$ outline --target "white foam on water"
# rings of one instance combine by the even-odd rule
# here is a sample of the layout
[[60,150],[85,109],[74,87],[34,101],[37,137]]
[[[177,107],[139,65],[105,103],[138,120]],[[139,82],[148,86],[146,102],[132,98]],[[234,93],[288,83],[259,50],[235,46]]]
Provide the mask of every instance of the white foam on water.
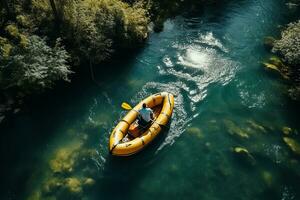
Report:
[[207,49],[205,50],[193,47],[185,50],[184,54],[179,54],[178,57],[178,61],[177,63],[182,65],[185,66],[197,68],[202,69],[204,69],[210,66],[213,59],[212,60],[212,55],[210,51],[209,53],[209,49]]
[[170,58],[171,57],[165,56],[163,59],[163,61],[165,65],[165,66],[169,67],[173,67],[174,66]]
[[175,104],[170,125],[170,128],[166,137],[163,143],[161,144],[157,150],[157,152],[167,145],[171,145],[175,142],[175,138],[179,137],[184,131],[184,129],[189,122],[191,121],[192,117],[189,117],[188,113],[184,107],[184,99],[183,95],[184,91],[188,91],[189,88],[187,87],[185,83],[179,81],[171,84],[166,84],[162,83],[152,82],[147,83],[134,99],[141,99],[145,97],[146,96],[148,96],[156,91],[157,92],[163,91],[167,91],[173,94],[174,94],[176,101],[175,99]]
[[212,47],[218,48],[219,49],[224,52],[228,52],[228,49],[224,47],[222,43],[216,38],[215,37],[212,32],[208,32],[204,34],[200,34],[199,36],[199,40],[196,40],[196,42],[197,42],[208,45]]
[[259,89],[259,85],[256,83],[251,84],[244,82],[240,82],[237,87],[238,87],[239,95],[240,96],[242,100],[242,104],[249,108],[263,108],[266,104],[266,97],[264,91],[262,91]]
[[161,65],[157,65],[158,72],[162,78],[165,76],[171,76],[173,81],[168,83],[152,82],[145,85],[142,90],[137,96],[137,98],[142,99],[146,96],[150,95],[152,91],[167,91],[176,95],[175,100],[175,107],[169,132],[164,141],[160,146],[157,151],[159,151],[167,145],[172,145],[177,137],[179,137],[193,118],[197,117],[197,109],[200,107],[196,105],[203,100],[207,95],[208,85],[217,83],[225,85],[233,79],[238,68],[239,64],[233,61],[225,55],[216,50],[215,47],[224,48],[222,44],[209,33],[201,39],[207,44],[213,46],[210,48],[206,45],[204,46],[198,43],[186,44],[188,45],[175,44],[170,48],[175,48],[170,52],[176,52],[176,55],[167,54],[163,56]]

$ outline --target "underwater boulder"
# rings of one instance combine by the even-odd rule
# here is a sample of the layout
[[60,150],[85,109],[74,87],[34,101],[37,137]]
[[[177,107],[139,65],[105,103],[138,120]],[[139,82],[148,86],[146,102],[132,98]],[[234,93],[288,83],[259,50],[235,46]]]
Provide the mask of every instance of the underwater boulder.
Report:
[[240,128],[232,121],[226,119],[224,120],[223,120],[225,127],[226,127],[229,134],[238,136],[242,138],[247,138],[245,139],[249,138],[249,137],[248,133],[243,130]]
[[276,56],[271,56],[273,57],[269,57],[271,58],[269,59],[271,63],[279,67],[279,68],[283,68],[286,67],[283,63],[281,59],[280,58]]
[[197,127],[190,127],[186,129],[186,132],[190,134],[194,135],[198,138],[200,139],[204,138],[204,137],[203,133],[201,129]]
[[65,172],[69,173],[73,171],[73,166],[75,162],[75,161],[72,156],[71,153],[66,150],[63,149],[63,150],[58,151],[56,155],[55,159],[51,160],[50,163],[50,167],[54,173],[60,173]]
[[268,69],[276,71],[280,73],[280,72],[279,68],[275,65],[271,63],[264,62],[263,65],[264,65],[266,69]]
[[55,173],[71,173],[73,170],[75,166],[76,161],[78,156],[78,151],[82,144],[79,142],[77,143],[73,143],[67,147],[59,149],[55,152],[54,157],[49,163],[51,170]]
[[273,182],[273,177],[271,173],[267,171],[263,171],[262,174],[262,178],[267,186],[270,187],[272,186]]
[[60,188],[63,186],[63,180],[59,178],[58,178],[53,177],[49,179],[42,185],[42,190],[43,194],[50,194],[54,193]]
[[95,184],[95,180],[91,178],[86,178],[83,184],[86,186],[91,186]]
[[264,65],[266,69],[277,72],[278,74],[279,72],[279,75],[285,79],[289,79],[290,78],[286,75],[288,74],[283,73],[279,67],[271,63],[264,62],[263,65]]
[[80,180],[78,178],[72,177],[73,178],[69,178],[65,179],[65,186],[68,191],[72,193],[80,193],[82,192],[82,188]]
[[254,165],[256,162],[254,158],[249,152],[246,148],[240,147],[237,147],[233,148],[233,151],[238,157],[239,158],[243,161],[250,164],[250,165]]
[[289,79],[290,77],[291,71],[290,73],[290,68],[284,64],[280,58],[276,56],[271,56],[273,57],[270,57],[268,62],[263,62],[263,66],[264,65],[266,69],[279,73],[284,79]]
[[284,142],[285,142],[288,146],[295,154],[300,155],[300,144],[295,140],[289,137],[283,137]]
[[261,125],[252,120],[247,120],[247,123],[253,128],[261,132],[266,133],[267,133],[267,132],[264,126]]
[[283,134],[286,135],[291,135],[292,131],[293,130],[289,127],[283,127],[282,130]]

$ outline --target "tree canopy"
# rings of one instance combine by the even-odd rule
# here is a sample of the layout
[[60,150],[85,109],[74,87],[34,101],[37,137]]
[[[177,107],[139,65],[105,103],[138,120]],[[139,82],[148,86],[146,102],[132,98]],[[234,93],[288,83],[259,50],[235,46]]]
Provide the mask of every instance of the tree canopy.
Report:
[[287,28],[283,31],[282,30],[281,39],[275,41],[274,44],[272,51],[280,54],[289,65],[295,66],[300,65],[300,19],[299,21],[292,23],[288,24]]
[[45,40],[36,35],[27,36],[18,32],[20,31],[13,25],[8,25],[6,29],[11,37],[11,41],[4,37],[0,37],[1,48],[0,55],[0,89],[5,90],[12,89],[21,90],[26,93],[36,90],[36,91],[40,91],[46,88],[51,88],[57,80],[62,80],[69,81],[68,76],[71,72],[70,67],[67,63],[69,55],[60,43],[60,39],[59,38],[53,48],[47,45]]

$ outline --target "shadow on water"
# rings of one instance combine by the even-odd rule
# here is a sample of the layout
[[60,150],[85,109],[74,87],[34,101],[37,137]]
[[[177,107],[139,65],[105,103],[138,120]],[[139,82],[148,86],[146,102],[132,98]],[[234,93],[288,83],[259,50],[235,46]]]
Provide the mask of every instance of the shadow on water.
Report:
[[[126,72],[133,66],[130,63],[134,61],[136,55],[140,53],[141,49],[130,54],[121,56],[112,63],[105,63],[99,66],[94,66],[96,78],[100,80],[101,85],[96,85],[91,79],[90,69],[88,65],[81,68],[72,78],[72,84],[62,82],[58,83],[53,90],[49,90],[41,94],[37,94],[27,98],[21,112],[7,117],[5,121],[0,124],[0,155],[2,161],[0,167],[1,179],[0,188],[0,199],[7,199],[11,198],[16,199],[24,193],[26,183],[30,178],[34,170],[32,166],[36,166],[43,158],[42,154],[46,152],[53,138],[57,137],[59,131],[61,127],[72,127],[73,124],[81,121],[88,111],[88,107],[82,106],[84,102],[91,102],[101,89],[99,86],[106,84],[120,76],[126,76]],[[100,89],[95,90],[96,86]]]
[[104,198],[117,199],[133,199],[133,194],[140,182],[144,178],[148,171],[155,167],[155,166],[163,156],[163,152],[157,155],[157,150],[166,137],[168,133],[168,129],[165,129],[144,149],[136,154],[126,157],[118,157],[110,155],[107,157],[102,174],[103,175],[95,186],[95,188],[98,188],[93,195],[96,197],[100,196]]

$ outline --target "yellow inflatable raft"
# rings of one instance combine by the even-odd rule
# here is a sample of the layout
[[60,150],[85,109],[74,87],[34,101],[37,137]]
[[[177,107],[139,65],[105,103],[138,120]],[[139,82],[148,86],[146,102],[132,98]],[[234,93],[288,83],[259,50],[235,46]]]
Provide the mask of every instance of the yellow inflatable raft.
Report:
[[[174,97],[172,94],[165,92],[161,92],[148,97],[142,101],[131,110],[127,114],[117,125],[112,132],[110,136],[109,146],[110,154],[118,156],[128,156],[136,153],[140,151],[156,137],[167,124],[171,117],[173,111],[174,103]],[[138,111],[142,108],[142,103],[146,103],[147,107],[154,109],[154,119],[151,125],[147,129],[140,131],[139,136],[137,137],[133,137],[128,135],[128,130],[134,126],[135,126],[138,115]],[[128,138],[124,141],[124,137]]]

